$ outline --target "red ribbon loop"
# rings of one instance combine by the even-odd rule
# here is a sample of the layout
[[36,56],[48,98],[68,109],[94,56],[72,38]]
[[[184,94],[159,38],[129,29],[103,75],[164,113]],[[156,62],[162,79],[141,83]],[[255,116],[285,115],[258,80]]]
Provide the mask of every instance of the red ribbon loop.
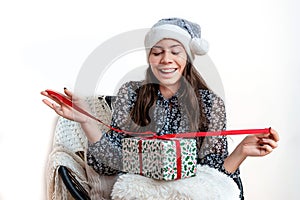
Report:
[[134,132],[118,129],[117,129],[106,124],[99,119],[82,109],[73,103],[68,97],[63,94],[56,92],[52,90],[46,90],[47,93],[61,102],[69,106],[91,118],[97,121],[110,129],[119,133],[122,133],[126,135],[144,137],[142,138],[157,139],[161,139],[168,140],[176,138],[191,138],[209,136],[233,135],[244,134],[263,134],[270,133],[271,128],[257,129],[233,130],[226,130],[211,132],[213,131],[207,132],[192,132],[180,133],[168,134],[160,136],[153,132],[149,131],[137,133],[138,132]]

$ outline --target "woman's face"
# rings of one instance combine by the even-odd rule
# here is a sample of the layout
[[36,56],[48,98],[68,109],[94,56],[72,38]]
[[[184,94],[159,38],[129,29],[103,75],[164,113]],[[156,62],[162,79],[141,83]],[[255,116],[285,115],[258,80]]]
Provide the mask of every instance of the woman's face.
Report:
[[161,85],[172,87],[179,85],[179,81],[181,77],[187,62],[187,55],[185,50],[181,43],[175,40],[171,39],[163,39],[154,45],[151,50],[149,56],[149,62],[153,73],[158,80]]

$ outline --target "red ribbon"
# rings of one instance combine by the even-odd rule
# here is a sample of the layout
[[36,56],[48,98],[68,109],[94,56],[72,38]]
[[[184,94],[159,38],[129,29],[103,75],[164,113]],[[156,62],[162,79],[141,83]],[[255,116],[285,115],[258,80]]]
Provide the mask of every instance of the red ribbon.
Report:
[[175,140],[176,148],[176,156],[177,172],[177,176],[176,180],[179,179],[181,179],[182,169],[182,164],[181,153],[180,142],[179,140]]
[[257,134],[270,133],[271,128],[257,129],[235,130],[226,130],[210,132],[192,132],[180,133],[168,134],[160,136],[159,136],[155,133],[150,131],[142,132],[136,133],[138,132],[134,132],[118,129],[117,129],[106,124],[99,119],[82,109],[73,103],[71,99],[63,94],[56,92],[52,90],[46,90],[47,93],[61,102],[69,106],[91,118],[97,121],[110,129],[114,131],[132,136],[136,136],[145,137],[151,139],[163,139],[168,140],[176,138],[190,138],[206,136],[213,136],[228,135],[249,134]]
[[140,171],[140,175],[143,175],[143,169],[142,154],[142,140],[139,140],[138,143],[139,157],[139,163]]
[[[209,136],[233,135],[244,134],[261,134],[270,133],[271,128],[257,129],[234,130],[226,130],[210,132],[190,132],[174,134],[168,134],[159,136],[155,133],[150,131],[137,133],[138,132],[133,132],[117,129],[108,125],[104,123],[100,120],[71,102],[71,99],[64,95],[56,92],[52,90],[45,90],[50,96],[55,98],[61,102],[69,106],[91,118],[99,122],[110,129],[114,131],[132,136],[137,136],[142,137],[146,139],[156,139],[169,140],[177,138],[189,138]],[[177,172],[177,179],[181,179],[181,173],[182,169],[181,164],[182,164],[181,155],[180,140],[174,140],[176,144],[176,150]],[[143,174],[142,170],[143,166],[142,159],[142,140],[139,140],[139,155],[140,171],[141,176]]]

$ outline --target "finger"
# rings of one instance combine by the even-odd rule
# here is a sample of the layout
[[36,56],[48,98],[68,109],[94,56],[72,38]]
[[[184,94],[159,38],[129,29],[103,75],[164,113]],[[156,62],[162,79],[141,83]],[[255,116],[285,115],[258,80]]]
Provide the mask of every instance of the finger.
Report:
[[260,151],[260,155],[263,156],[269,154],[273,151],[273,148],[270,146],[266,144],[265,145],[259,146]]
[[53,102],[52,104],[53,110],[59,115],[64,117],[64,113],[61,106],[57,105],[56,106]]
[[41,100],[49,107],[54,110],[57,114],[61,115],[64,113],[62,111],[62,107],[59,105],[57,105],[51,102],[46,99]]
[[41,92],[41,94],[56,102],[56,103],[60,105],[64,104],[64,102],[63,102],[55,97],[55,96],[50,95],[46,92]]
[[78,96],[74,95],[71,91],[66,88],[64,88],[64,93],[69,97],[67,98],[71,98],[69,99],[73,101],[73,102],[77,102],[81,100]]
[[261,138],[260,145],[268,145],[272,148],[274,149],[278,147],[278,143],[274,140],[273,139],[263,138],[262,140]]
[[261,134],[257,134],[256,136],[258,136],[256,137],[260,139],[265,138],[269,138],[270,134],[271,133],[265,133]]
[[52,99],[52,96],[48,94],[49,93],[45,91],[41,91],[41,95],[43,95],[44,96]]
[[73,95],[73,93],[69,90],[66,88],[64,88],[64,93],[69,97],[72,99]]
[[43,100],[42,100],[46,105],[55,111],[58,115],[63,116],[64,113],[61,106],[55,104],[45,99]]
[[55,100],[53,96],[48,94],[48,92],[46,91],[42,91],[41,94],[42,95],[49,98],[53,100]]
[[54,110],[54,108],[53,103],[52,103],[46,99],[41,100],[44,102],[42,103],[44,103],[49,107]]
[[54,101],[61,106],[63,106],[63,105],[67,107],[73,106],[71,106],[69,101],[72,101],[71,97],[68,96],[64,94],[62,94],[58,92],[53,91],[53,94],[48,92],[48,90],[41,92],[41,94],[45,96],[46,96]]
[[45,96],[48,96],[48,93],[45,91],[41,91],[40,93]]
[[64,88],[64,92],[67,96],[73,103],[77,104],[79,103],[80,105],[83,101],[84,102],[82,98],[76,95],[72,92],[66,88]]
[[275,129],[270,128],[270,135],[271,133],[270,138],[277,142],[278,140],[279,142],[279,133],[278,135],[277,131],[273,130]]

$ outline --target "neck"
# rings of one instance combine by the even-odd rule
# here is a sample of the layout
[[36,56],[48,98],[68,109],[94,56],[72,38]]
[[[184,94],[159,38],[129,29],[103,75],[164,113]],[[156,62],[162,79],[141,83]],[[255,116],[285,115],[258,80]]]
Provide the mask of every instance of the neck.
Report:
[[161,85],[159,87],[160,91],[164,98],[168,99],[172,97],[178,90],[180,86],[180,84],[176,84],[176,85],[169,86]]

